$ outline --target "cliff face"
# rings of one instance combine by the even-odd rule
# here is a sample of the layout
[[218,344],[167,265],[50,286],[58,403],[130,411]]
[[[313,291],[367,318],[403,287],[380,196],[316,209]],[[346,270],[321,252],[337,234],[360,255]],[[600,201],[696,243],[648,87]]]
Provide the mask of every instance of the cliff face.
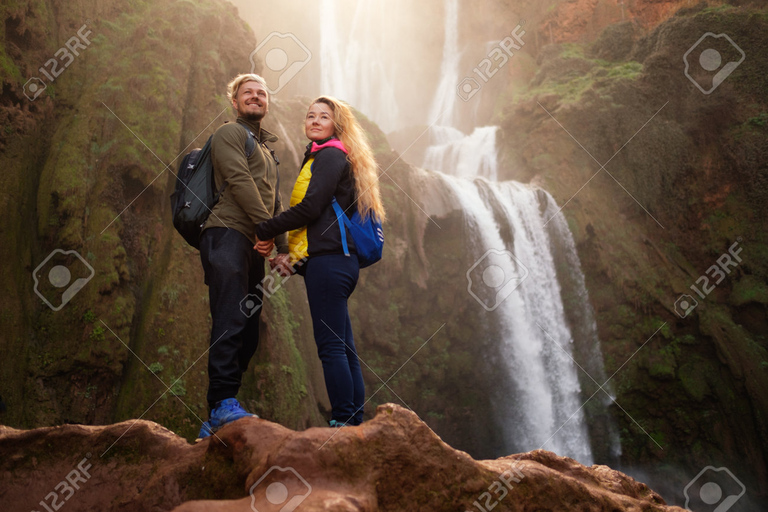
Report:
[[[678,468],[723,464],[749,478],[754,494],[764,494],[768,488],[765,469],[768,452],[767,398],[768,380],[766,230],[768,140],[765,69],[768,57],[758,35],[766,31],[766,11],[726,6],[700,6],[682,10],[648,32],[629,22],[609,26],[593,42],[547,46],[538,55],[538,73],[500,117],[506,178],[537,182],[556,197],[574,233],[599,327],[608,375],[615,374],[616,403],[629,413],[615,411],[622,431],[623,466],[655,474],[651,481],[670,496],[685,485]],[[746,60],[712,94],[704,94],[685,76],[683,56],[705,32],[726,33],[746,52]],[[690,310],[680,307],[682,295],[693,306]]]
[[[144,415],[192,437],[205,410],[205,369],[210,319],[198,253],[177,236],[170,223],[169,198],[180,154],[202,145],[213,130],[232,116],[224,95],[226,82],[241,69],[255,40],[232,7],[222,2],[184,3],[82,3],[64,10],[55,2],[23,2],[3,7],[4,28],[2,116],[6,123],[1,136],[3,205],[8,215],[2,228],[2,267],[3,360],[0,364],[1,393],[8,406],[3,423],[21,426],[50,425],[67,422],[104,423]],[[255,363],[259,377],[247,379],[249,406],[296,429],[322,421],[313,389],[321,382],[314,359],[305,367],[304,356],[315,351],[306,325],[290,320],[307,312],[283,291],[277,295],[265,313],[264,345]],[[71,43],[78,53],[51,83],[38,68],[53,56],[65,55],[57,46],[73,37],[83,48]],[[72,278],[62,290],[49,285],[45,279],[52,264],[68,266]],[[89,281],[61,310],[62,294],[78,277]],[[40,76],[47,87],[33,92],[22,78]],[[39,271],[39,297],[30,276],[51,253],[53,257]],[[78,252],[62,263],[56,250]]]

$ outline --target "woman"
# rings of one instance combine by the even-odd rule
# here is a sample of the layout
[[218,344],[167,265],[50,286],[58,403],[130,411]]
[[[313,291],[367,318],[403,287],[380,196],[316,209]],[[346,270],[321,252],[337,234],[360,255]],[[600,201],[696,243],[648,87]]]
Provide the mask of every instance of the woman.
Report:
[[289,209],[256,227],[257,240],[266,241],[288,230],[290,253],[269,260],[273,267],[277,266],[282,275],[295,271],[304,276],[313,324],[314,335],[323,368],[326,387],[332,407],[331,427],[362,424],[365,393],[363,379],[354,343],[347,302],[357,283],[359,266],[352,237],[346,236],[350,255],[344,255],[341,238],[341,229],[347,229],[338,220],[332,206],[334,198],[350,218],[356,207],[362,216],[371,215],[383,222],[385,214],[380,196],[377,166],[365,134],[348,105],[332,97],[322,96],[312,101],[305,119],[305,133],[310,140],[301,169],[292,193]]

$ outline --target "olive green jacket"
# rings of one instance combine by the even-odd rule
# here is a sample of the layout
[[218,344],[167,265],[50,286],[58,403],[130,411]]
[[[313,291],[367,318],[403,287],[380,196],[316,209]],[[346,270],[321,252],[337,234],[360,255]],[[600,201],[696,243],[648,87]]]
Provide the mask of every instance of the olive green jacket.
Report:
[[[255,228],[258,223],[265,221],[280,213],[282,208],[278,185],[278,166],[263,142],[277,142],[277,137],[269,132],[260,128],[259,124],[250,122],[238,117],[237,122],[224,124],[215,131],[211,144],[211,154],[214,170],[215,184],[218,191],[226,183],[224,190],[203,228],[222,227],[234,229],[243,234],[255,244]],[[250,157],[246,159],[246,144],[248,133],[236,124],[244,126],[257,135],[256,146]],[[275,245],[280,253],[288,253],[287,235],[283,234],[275,237]]]

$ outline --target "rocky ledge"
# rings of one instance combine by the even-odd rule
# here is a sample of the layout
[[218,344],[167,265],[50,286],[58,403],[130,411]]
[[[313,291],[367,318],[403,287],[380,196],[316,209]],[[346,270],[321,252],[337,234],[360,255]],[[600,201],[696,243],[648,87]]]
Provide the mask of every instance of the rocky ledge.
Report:
[[644,484],[605,466],[586,467],[573,460],[541,450],[480,462],[446,444],[410,410],[391,404],[380,406],[374,419],[358,427],[312,428],[299,433],[262,419],[246,418],[227,426],[212,437],[194,445],[157,424],[137,419],[107,426],[68,425],[24,431],[0,426],[0,501],[6,511],[54,511],[66,504],[66,510],[159,511],[331,511],[534,511],[683,511],[666,505],[662,498]]

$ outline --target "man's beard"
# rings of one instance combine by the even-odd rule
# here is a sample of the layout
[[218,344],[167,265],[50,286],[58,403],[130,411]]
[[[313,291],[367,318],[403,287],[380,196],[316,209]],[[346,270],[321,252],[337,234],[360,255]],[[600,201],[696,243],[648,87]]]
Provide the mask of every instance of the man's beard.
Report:
[[[253,122],[260,122],[265,116],[267,112],[266,107],[262,112],[256,113],[251,113],[244,109],[244,112],[238,111],[239,116],[246,120]],[[248,105],[246,105],[247,110]]]
[[262,113],[241,113],[240,116],[241,117],[246,120],[254,122],[259,122],[263,119],[266,114],[266,112]]

